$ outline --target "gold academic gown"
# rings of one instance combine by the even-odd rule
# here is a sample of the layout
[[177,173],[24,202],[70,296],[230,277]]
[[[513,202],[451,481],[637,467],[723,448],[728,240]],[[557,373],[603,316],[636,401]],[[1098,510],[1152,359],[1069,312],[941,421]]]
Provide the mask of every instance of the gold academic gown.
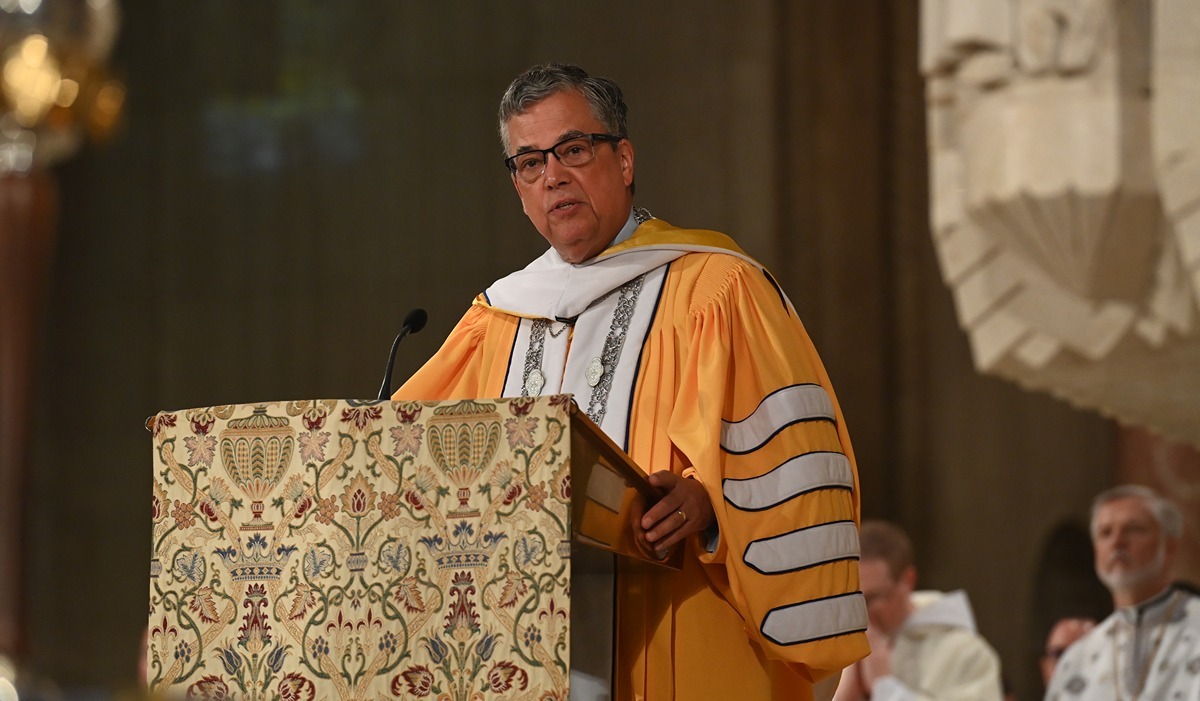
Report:
[[[690,252],[670,262],[654,317],[641,352],[628,429],[628,454],[648,472],[666,469],[701,481],[710,496],[719,526],[718,546],[710,553],[698,537],[688,542],[682,572],[620,573],[617,586],[617,655],[615,684],[619,701],[811,700],[813,684],[868,654],[865,606],[860,592],[857,562],[858,480],[849,438],[826,371],[795,312],[772,278],[722,233],[678,229],[656,218],[641,224],[630,239],[602,253],[678,245],[711,252]],[[396,392],[392,399],[436,400],[501,397],[520,317],[494,307],[480,294],[434,357]],[[780,398],[814,391],[827,397],[828,419],[789,415]],[[757,423],[763,445],[721,446],[737,440],[729,433]],[[798,562],[769,565],[747,563],[770,548]],[[819,459],[840,459],[840,472]]]

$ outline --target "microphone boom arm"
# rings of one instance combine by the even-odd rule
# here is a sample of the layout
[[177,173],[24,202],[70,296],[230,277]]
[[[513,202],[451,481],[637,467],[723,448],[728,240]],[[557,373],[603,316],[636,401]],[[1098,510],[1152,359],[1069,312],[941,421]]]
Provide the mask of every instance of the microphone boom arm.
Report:
[[389,398],[391,394],[391,380],[397,349],[402,340],[410,333],[419,332],[425,325],[427,321],[427,314],[424,309],[417,308],[411,311],[406,317],[399,333],[392,344],[384,376],[377,399],[381,401]]

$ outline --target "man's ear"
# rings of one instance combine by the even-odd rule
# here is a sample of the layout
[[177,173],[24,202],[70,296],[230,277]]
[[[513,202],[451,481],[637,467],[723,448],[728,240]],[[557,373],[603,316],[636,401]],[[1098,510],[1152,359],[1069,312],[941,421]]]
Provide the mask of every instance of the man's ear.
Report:
[[899,582],[909,591],[915,591],[917,583],[917,572],[914,566],[910,565],[900,574]]
[[1173,566],[1181,546],[1181,539],[1168,537],[1164,536],[1165,540],[1164,545],[1165,555],[1164,566],[1164,570],[1169,573]]
[[518,180],[515,174],[510,174],[510,177],[515,190],[522,205],[522,210],[528,217],[528,211],[525,204],[521,189],[521,184]]
[[634,182],[634,149],[632,144],[628,139],[624,139],[617,144],[617,155],[619,159],[622,172],[624,185],[628,187]]

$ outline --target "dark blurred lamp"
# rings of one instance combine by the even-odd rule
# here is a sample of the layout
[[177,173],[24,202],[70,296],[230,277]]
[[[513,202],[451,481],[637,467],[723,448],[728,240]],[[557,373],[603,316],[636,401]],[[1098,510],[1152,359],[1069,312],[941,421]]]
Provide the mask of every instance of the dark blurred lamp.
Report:
[[[116,36],[119,12],[115,0],[0,0],[0,340],[0,490],[0,678],[12,679],[10,659],[20,665],[27,654],[27,610],[23,508],[32,422],[32,403],[40,306],[50,276],[58,201],[53,175],[46,166],[73,154],[85,138],[102,138],[113,130],[124,100],[124,86],[110,78],[105,66]],[[0,701],[11,700],[14,688],[6,682],[0,683]]]
[[85,137],[97,140],[105,138],[115,126],[124,101],[124,85],[110,77],[105,65],[114,43],[119,22],[117,0],[0,0],[0,92],[3,114],[0,118],[0,172],[24,172],[34,167],[47,165],[73,154]]

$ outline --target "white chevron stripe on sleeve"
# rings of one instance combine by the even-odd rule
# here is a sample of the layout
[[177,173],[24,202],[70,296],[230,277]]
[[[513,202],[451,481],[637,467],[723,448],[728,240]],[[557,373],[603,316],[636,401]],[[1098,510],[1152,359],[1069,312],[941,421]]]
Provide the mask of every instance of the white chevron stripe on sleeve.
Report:
[[772,609],[763,619],[761,631],[766,638],[779,645],[793,645],[866,630],[867,620],[865,600],[860,591]]
[[800,384],[777,390],[763,400],[751,415],[737,422],[722,421],[721,447],[729,453],[740,454],[751,452],[759,448],[785,427],[798,422],[820,419],[835,420],[835,415],[832,401],[823,387],[815,384]]
[[859,556],[858,530],[854,521],[840,521],[806,528],[770,538],[752,541],[746,549],[743,559],[747,565],[764,574],[776,574],[790,572],[840,560],[855,559]]
[[834,488],[853,489],[854,479],[849,460],[844,454],[832,452],[814,452],[796,456],[758,477],[742,479],[726,479],[723,484],[723,493],[727,501],[737,508],[746,511],[759,511],[779,505],[796,496],[819,489]]

